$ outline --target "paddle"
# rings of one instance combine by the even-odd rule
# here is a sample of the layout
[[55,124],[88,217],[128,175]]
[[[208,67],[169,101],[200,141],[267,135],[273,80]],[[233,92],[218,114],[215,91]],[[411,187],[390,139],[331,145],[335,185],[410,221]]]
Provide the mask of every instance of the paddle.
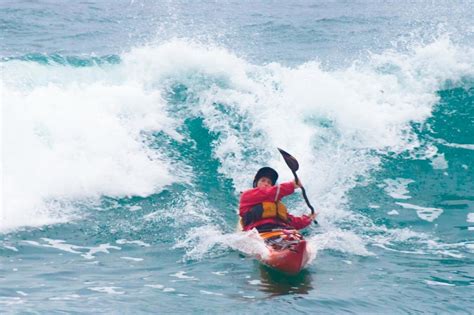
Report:
[[[279,151],[283,157],[286,163],[292,172],[295,178],[295,182],[299,182],[296,172],[299,168],[299,164],[297,160],[290,154],[283,150],[279,148],[278,149]],[[314,209],[312,205],[310,203],[307,197],[304,187],[301,187],[304,199],[306,203],[311,210],[311,214],[314,214]],[[314,222],[315,224],[319,224],[318,223],[315,219]]]

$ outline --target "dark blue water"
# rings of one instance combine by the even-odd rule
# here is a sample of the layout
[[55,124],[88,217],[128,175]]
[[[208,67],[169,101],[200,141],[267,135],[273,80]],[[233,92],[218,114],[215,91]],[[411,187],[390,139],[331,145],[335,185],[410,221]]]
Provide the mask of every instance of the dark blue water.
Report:
[[[0,313],[289,313],[470,313],[474,303],[474,25],[474,7],[470,1],[410,2],[237,2],[160,2],[131,0],[66,3],[55,1],[4,1],[0,4],[2,93],[2,210],[0,218]],[[260,240],[236,230],[239,192],[249,187],[255,171],[266,164],[277,168],[283,181],[293,177],[275,148],[281,147],[298,157],[300,174],[310,199],[319,211],[319,223],[304,231],[313,255],[310,265],[297,277],[288,277],[262,267],[252,256],[263,251]],[[291,213],[308,213],[300,194],[286,198]]]

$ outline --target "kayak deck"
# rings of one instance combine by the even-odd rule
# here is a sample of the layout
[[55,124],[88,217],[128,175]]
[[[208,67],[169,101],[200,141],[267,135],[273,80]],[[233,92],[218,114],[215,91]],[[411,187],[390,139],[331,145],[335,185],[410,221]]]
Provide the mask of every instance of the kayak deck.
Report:
[[261,232],[260,235],[264,240],[266,245],[270,252],[267,258],[261,259],[262,263],[272,268],[285,273],[293,275],[299,273],[306,265],[309,259],[309,255],[307,249],[307,243],[299,232],[295,230],[273,230],[275,231]]

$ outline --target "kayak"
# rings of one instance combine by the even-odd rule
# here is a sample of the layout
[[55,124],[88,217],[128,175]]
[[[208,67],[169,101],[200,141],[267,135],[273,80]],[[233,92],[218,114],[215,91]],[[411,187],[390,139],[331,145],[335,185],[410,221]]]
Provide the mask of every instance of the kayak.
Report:
[[307,242],[304,240],[302,235],[296,230],[273,230],[271,231],[258,233],[264,240],[266,245],[269,250],[269,254],[268,257],[258,259],[263,263],[263,264],[287,274],[294,275],[300,272],[306,265],[309,259],[309,254],[307,248]]

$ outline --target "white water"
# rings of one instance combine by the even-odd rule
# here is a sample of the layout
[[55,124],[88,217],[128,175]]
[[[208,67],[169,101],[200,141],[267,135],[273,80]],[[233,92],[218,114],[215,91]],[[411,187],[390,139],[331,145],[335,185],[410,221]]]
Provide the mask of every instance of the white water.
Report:
[[[143,131],[163,131],[179,141],[183,136],[176,131],[183,117],[202,116],[208,129],[221,134],[213,152],[221,163],[220,172],[233,180],[237,192],[247,188],[256,169],[265,164],[277,167],[283,181],[292,177],[275,149],[280,146],[298,157],[301,167],[300,176],[320,213],[320,224],[327,227],[318,238],[324,239],[328,247],[363,255],[371,255],[366,247],[368,240],[352,232],[339,231],[334,225],[342,220],[350,220],[360,227],[367,222],[354,215],[346,206],[346,194],[362,178],[367,178],[379,165],[380,154],[414,149],[420,144],[410,130],[410,122],[422,122],[429,116],[438,98],[435,92],[448,80],[455,81],[474,73],[473,52],[454,45],[446,38],[441,38],[428,45],[414,48],[405,53],[388,51],[345,69],[325,70],[316,62],[308,62],[295,68],[288,68],[276,63],[265,65],[254,65],[222,48],[205,46],[183,40],[176,40],[155,46],[137,48],[123,55],[121,64],[84,68],[13,61],[2,64],[4,72],[2,109],[3,121],[3,204],[0,231],[7,231],[24,226],[36,226],[69,220],[82,215],[75,206],[76,201],[95,200],[101,196],[146,196],[179,179],[180,170],[173,161],[167,161],[148,147]],[[199,256],[219,244],[251,253],[262,253],[263,247],[253,244],[243,248],[239,237],[226,235],[218,230],[195,241],[183,240],[189,257]],[[186,85],[198,101],[183,110],[182,116],[170,116],[163,96],[175,82]],[[214,212],[204,210],[195,214],[204,220]],[[168,215],[180,216],[171,210]],[[173,163],[173,175],[168,171]],[[302,205],[296,213],[305,211]],[[215,104],[224,105],[224,111]],[[248,153],[256,150],[257,155]]]
[[[347,209],[346,194],[361,178],[365,178],[380,165],[379,155],[389,152],[415,151],[420,144],[410,128],[411,122],[422,122],[428,118],[438,99],[436,91],[441,88],[446,80],[456,81],[474,73],[473,51],[454,46],[447,38],[443,37],[426,46],[414,48],[406,54],[390,51],[380,55],[373,55],[367,64],[354,63],[351,68],[335,71],[324,71],[318,63],[309,62],[296,68],[287,68],[277,64],[271,64],[261,67],[245,64],[231,56],[228,60],[228,67],[234,69],[222,78],[230,86],[222,87],[215,86],[198,93],[201,97],[199,108],[209,129],[221,133],[215,154],[222,163],[221,172],[227,176],[231,176],[238,192],[248,188],[252,177],[257,168],[265,164],[272,166],[280,171],[281,180],[290,179],[291,175],[275,148],[281,147],[298,157],[301,167],[299,173],[304,183],[312,179],[306,188],[314,203],[321,211],[319,218],[321,225],[326,227],[313,244],[314,252],[324,243],[322,247],[362,255],[371,255],[365,245],[380,241],[361,236],[354,232],[340,231],[333,225],[340,221],[350,221],[364,231],[372,230],[380,232],[374,224]],[[225,104],[227,110],[243,118],[248,129],[236,127],[235,118],[221,111],[215,104]],[[408,181],[390,189],[390,193],[409,198],[405,193]],[[398,240],[401,230],[386,231],[384,243]],[[263,150],[263,154],[250,160],[244,156],[249,149]],[[437,166],[439,156],[417,152],[417,158],[432,159]],[[215,239],[201,241],[207,244],[222,243],[222,235],[215,235]],[[186,51],[180,42],[171,44],[168,48]],[[424,235],[414,233],[408,238],[427,240]],[[195,257],[195,250],[204,243],[198,243],[187,252]],[[222,72],[212,66],[209,75]],[[422,214],[421,219],[434,220],[435,216],[426,216]],[[192,76],[188,76],[187,84],[193,85]],[[199,47],[200,53],[204,54],[206,49]]]
[[[172,122],[163,113],[163,102],[158,91],[145,91],[138,83],[125,80],[117,83],[113,71],[109,75],[109,82],[94,77],[103,75],[104,69],[97,68],[75,69],[59,66],[43,66],[22,62],[5,63],[4,101],[2,108],[4,126],[3,143],[4,154],[3,159],[3,203],[0,232],[23,226],[37,226],[68,220],[74,210],[71,202],[87,199],[95,199],[101,196],[147,196],[174,180],[168,170],[168,166],[157,153],[151,150],[143,143],[144,139],[141,133],[148,131],[168,130],[173,134]],[[29,82],[30,74],[34,77],[37,82]]]

